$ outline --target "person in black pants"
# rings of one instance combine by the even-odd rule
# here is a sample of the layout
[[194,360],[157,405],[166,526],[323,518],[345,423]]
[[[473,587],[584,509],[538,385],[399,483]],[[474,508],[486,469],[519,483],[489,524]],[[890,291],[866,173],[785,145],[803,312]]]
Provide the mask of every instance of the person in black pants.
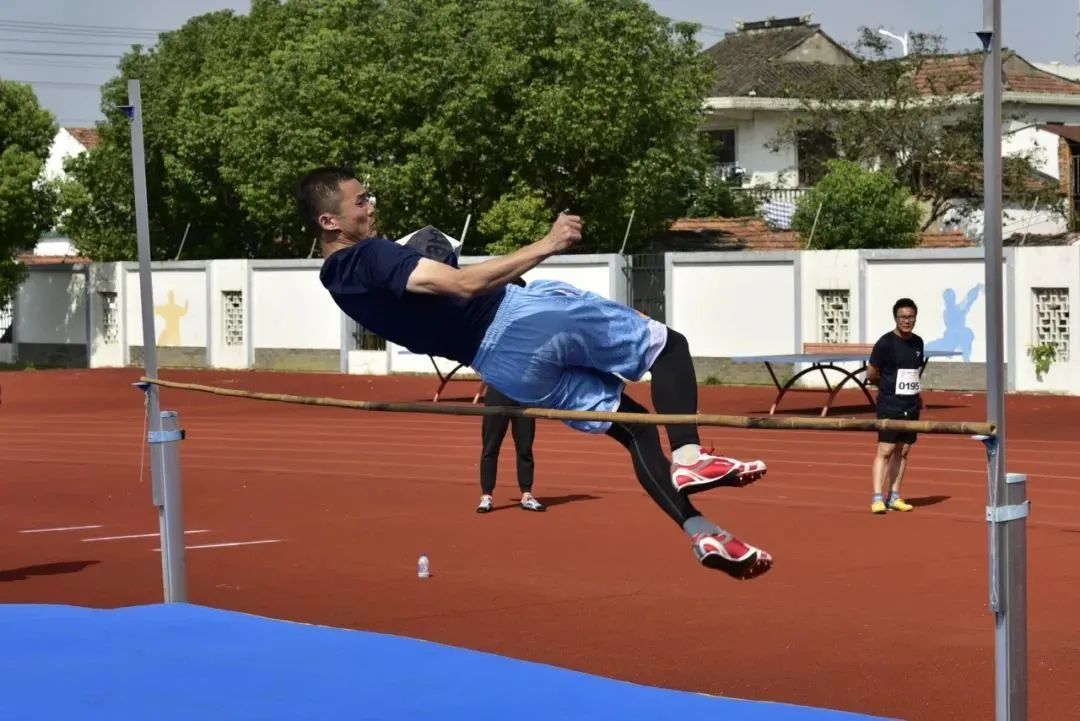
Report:
[[[917,306],[910,298],[901,298],[893,305],[895,328],[881,337],[874,346],[867,369],[867,382],[878,385],[877,417],[881,419],[919,420],[921,406],[921,373],[925,359],[923,339],[913,332],[917,317]],[[874,514],[884,514],[889,511],[908,512],[914,508],[900,494],[911,446],[918,440],[915,432],[879,431],[877,448],[872,471],[873,494],[871,508]],[[889,495],[885,497],[884,490],[888,485]]]
[[[482,423],[482,452],[480,464],[481,500],[476,509],[476,513],[488,513],[494,508],[492,496],[496,483],[499,454],[508,427],[512,426],[517,458],[517,481],[521,492],[520,507],[525,511],[542,512],[547,508],[531,494],[534,477],[534,460],[532,450],[536,424],[535,419],[526,417],[484,416]],[[521,405],[490,386],[485,393],[485,406],[517,406]]]
[[[492,495],[496,484],[498,457],[508,426],[512,425],[517,459],[517,479],[522,496],[519,503],[523,511],[544,512],[547,508],[531,494],[534,476],[534,462],[532,448],[535,435],[535,418],[512,418],[505,416],[484,416],[482,424],[482,452],[480,469],[482,496],[475,512],[486,513],[493,509]],[[522,405],[490,386],[485,393],[485,406],[509,406],[516,407]],[[510,282],[520,287],[526,287],[524,279],[519,277]]]

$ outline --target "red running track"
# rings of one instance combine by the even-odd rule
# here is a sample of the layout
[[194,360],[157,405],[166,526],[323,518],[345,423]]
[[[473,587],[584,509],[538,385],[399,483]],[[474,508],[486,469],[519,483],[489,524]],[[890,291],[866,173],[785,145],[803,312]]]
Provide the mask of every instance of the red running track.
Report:
[[[776,556],[772,573],[744,584],[698,567],[686,539],[638,488],[620,446],[541,420],[537,440],[537,495],[551,504],[546,515],[517,510],[511,440],[504,447],[496,513],[476,515],[479,421],[468,418],[360,412],[259,402],[164,390],[163,408],[178,410],[189,437],[182,445],[185,527],[192,531],[187,553],[191,602],[286,619],[418,637],[652,685],[930,721],[993,717],[993,620],[987,608],[985,454],[980,444],[965,437],[922,437],[912,453],[906,490],[917,511],[880,517],[867,512],[873,439],[865,434],[703,428],[704,440],[728,454],[766,459],[770,475],[746,489],[720,489],[694,498],[706,514]],[[149,471],[140,467],[144,414],[141,393],[130,388],[139,370],[0,372],[0,602],[44,602],[109,607],[161,602],[161,572]],[[1065,719],[1080,708],[1080,569],[1079,398],[1009,396],[1007,465],[1029,475],[1030,690],[1032,719]],[[428,378],[168,371],[165,378],[262,391],[408,401],[427,400],[435,384]],[[769,388],[702,388],[702,412],[761,413],[769,408]],[[982,420],[986,401],[979,395],[938,393],[928,395],[927,419]],[[418,581],[414,566],[421,551],[431,556],[434,579]],[[633,394],[647,401],[648,386],[634,386]],[[473,384],[458,384],[453,395],[466,396]]]

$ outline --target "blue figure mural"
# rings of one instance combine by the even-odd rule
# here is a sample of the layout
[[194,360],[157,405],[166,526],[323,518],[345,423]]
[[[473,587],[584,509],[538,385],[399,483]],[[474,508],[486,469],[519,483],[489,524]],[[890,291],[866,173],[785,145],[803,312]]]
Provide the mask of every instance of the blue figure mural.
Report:
[[964,362],[969,362],[975,335],[973,330],[966,326],[967,315],[980,293],[984,288],[984,284],[980,283],[968,291],[962,303],[957,303],[957,295],[955,290],[951,288],[945,289],[943,293],[944,307],[943,317],[944,321],[944,333],[942,337],[926,344],[925,350],[952,351],[961,351]]

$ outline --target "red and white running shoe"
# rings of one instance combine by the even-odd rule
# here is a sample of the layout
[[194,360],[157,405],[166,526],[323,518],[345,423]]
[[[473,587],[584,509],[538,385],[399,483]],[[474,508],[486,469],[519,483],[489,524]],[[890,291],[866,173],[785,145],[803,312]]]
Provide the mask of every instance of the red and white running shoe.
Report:
[[766,464],[761,460],[743,461],[732,458],[712,455],[703,451],[695,463],[686,465],[673,462],[671,468],[672,481],[676,490],[688,495],[720,486],[739,487],[749,485],[764,476],[767,471]]
[[706,567],[722,571],[736,579],[747,580],[761,575],[771,569],[773,562],[772,556],[765,551],[740,541],[729,533],[723,531],[712,534],[697,534],[692,538],[693,550],[700,563]]

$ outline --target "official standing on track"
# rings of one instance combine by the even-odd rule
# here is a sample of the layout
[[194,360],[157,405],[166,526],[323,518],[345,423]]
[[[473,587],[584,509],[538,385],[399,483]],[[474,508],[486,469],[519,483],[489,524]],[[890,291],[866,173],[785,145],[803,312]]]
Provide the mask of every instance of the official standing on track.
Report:
[[[878,386],[877,415],[878,419],[916,420],[920,418],[921,400],[921,373],[925,360],[923,339],[913,332],[917,317],[917,306],[910,298],[901,298],[893,305],[895,328],[881,337],[873,348],[866,375],[867,382]],[[916,442],[917,434],[913,432],[879,431],[877,450],[873,465],[873,495],[871,509],[874,514],[885,514],[888,510],[907,512],[914,508],[899,495],[911,446]],[[887,501],[882,493],[887,482],[890,489]]]
[[[530,417],[484,416],[482,423],[482,450],[480,464],[480,479],[482,494],[480,502],[476,509],[477,513],[486,513],[493,510],[493,494],[496,483],[499,455],[507,431],[511,426],[516,453],[517,482],[521,493],[520,506],[525,511],[542,512],[547,508],[532,495],[534,472],[533,444],[536,430],[536,420]],[[490,386],[485,392],[485,406],[517,406],[521,405]]]

